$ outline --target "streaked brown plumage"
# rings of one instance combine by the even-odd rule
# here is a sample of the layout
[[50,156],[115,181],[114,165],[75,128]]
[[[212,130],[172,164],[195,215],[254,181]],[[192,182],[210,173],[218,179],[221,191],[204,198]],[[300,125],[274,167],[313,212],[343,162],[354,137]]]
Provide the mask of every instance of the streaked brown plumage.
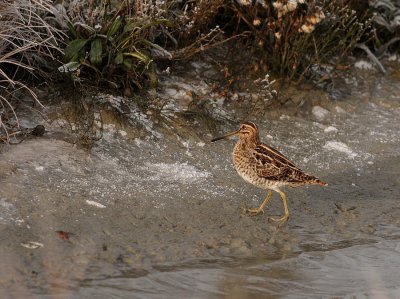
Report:
[[239,130],[214,139],[213,138],[212,142],[235,135],[239,135],[239,139],[235,146],[232,154],[235,167],[239,175],[248,182],[260,188],[270,190],[266,198],[259,208],[248,209],[247,211],[252,214],[260,214],[270,199],[272,194],[272,190],[278,192],[281,196],[284,209],[284,215],[279,218],[270,218],[273,220],[283,222],[287,221],[289,214],[286,201],[286,195],[280,188],[285,186],[296,187],[309,184],[315,184],[323,186],[328,184],[319,179],[304,172],[285,156],[273,148],[260,142],[258,128],[253,122],[246,122],[241,125]]

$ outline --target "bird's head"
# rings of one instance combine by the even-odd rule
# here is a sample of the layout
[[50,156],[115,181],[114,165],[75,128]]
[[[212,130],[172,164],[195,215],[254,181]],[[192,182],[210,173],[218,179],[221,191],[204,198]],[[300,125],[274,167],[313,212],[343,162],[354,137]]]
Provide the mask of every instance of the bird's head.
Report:
[[255,144],[259,143],[259,136],[258,129],[257,125],[252,122],[246,122],[242,124],[241,123],[239,130],[232,132],[226,134],[220,137],[215,138],[210,141],[213,142],[230,137],[235,135],[239,136],[240,140],[246,142],[257,143]]

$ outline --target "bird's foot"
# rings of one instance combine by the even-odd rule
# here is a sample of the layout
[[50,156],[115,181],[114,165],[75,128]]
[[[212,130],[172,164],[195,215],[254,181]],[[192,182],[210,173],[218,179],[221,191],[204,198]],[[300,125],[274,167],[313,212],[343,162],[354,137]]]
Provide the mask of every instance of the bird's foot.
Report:
[[272,221],[276,222],[280,225],[281,225],[287,222],[289,218],[289,214],[287,214],[281,217],[269,217],[268,219]]
[[262,215],[264,212],[265,211],[261,208],[248,208],[247,210],[246,208],[246,213],[250,214],[251,216],[255,216],[261,213]]

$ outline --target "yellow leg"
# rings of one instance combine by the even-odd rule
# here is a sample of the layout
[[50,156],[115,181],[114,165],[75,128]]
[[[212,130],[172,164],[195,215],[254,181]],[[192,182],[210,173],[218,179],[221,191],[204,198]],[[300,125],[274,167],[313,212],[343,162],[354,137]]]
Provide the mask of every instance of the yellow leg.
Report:
[[260,213],[264,213],[264,208],[267,204],[271,198],[272,194],[272,192],[270,189],[269,192],[267,195],[267,196],[263,202],[260,206],[259,208],[250,208],[245,211],[253,215],[256,215]]
[[284,210],[284,215],[282,217],[278,218],[274,218],[272,217],[270,218],[271,220],[279,222],[284,223],[288,220],[289,216],[289,213],[287,204],[286,195],[283,191],[277,190],[281,196],[282,201]]

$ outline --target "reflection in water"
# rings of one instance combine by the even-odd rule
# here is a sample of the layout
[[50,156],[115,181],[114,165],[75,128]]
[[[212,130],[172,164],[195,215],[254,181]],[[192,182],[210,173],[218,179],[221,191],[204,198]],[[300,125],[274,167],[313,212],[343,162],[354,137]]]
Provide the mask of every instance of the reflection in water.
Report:
[[109,298],[330,298],[334,297],[347,298],[400,298],[400,289],[398,271],[400,267],[400,241],[392,240],[372,244],[358,245],[352,247],[330,251],[302,253],[296,257],[265,263],[258,262],[256,266],[245,266],[220,269],[187,269],[168,272],[159,272],[136,278],[123,277],[89,282],[81,290],[81,295],[88,296],[105,295]]
[[[399,255],[400,251],[400,243],[396,241],[386,241],[381,243],[366,245],[359,245],[343,249],[324,252],[314,252],[304,253],[295,258],[257,266],[251,268],[246,271],[248,275],[253,275],[259,279],[247,284],[249,289],[255,288],[262,293],[275,294],[288,298],[297,298],[326,297],[333,296],[362,298],[366,297],[381,298],[394,298],[400,296],[400,287],[398,283],[397,269],[400,265]],[[277,277],[274,273],[278,273],[289,269],[286,276]]]

